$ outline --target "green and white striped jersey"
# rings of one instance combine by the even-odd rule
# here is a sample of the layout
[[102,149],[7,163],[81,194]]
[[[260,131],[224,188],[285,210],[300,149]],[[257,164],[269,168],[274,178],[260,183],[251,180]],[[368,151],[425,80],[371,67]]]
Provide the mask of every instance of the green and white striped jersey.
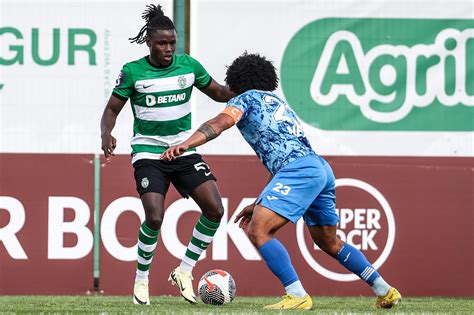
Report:
[[174,55],[170,66],[163,68],[156,67],[149,63],[148,56],[124,65],[112,93],[117,97],[124,100],[130,99],[131,106],[134,116],[134,132],[131,140],[132,152],[132,163],[140,159],[148,158],[153,159],[159,159],[160,154],[170,146],[179,144],[188,138],[191,134],[191,105],[190,101],[193,85],[201,89],[207,87],[212,80],[210,76],[201,64],[189,55]]

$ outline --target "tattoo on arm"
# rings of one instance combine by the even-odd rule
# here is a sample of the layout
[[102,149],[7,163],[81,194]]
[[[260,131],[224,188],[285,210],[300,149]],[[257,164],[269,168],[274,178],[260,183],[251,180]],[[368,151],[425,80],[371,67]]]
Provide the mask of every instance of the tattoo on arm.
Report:
[[214,129],[209,125],[205,123],[198,128],[199,133],[200,132],[203,133],[206,139],[206,143],[207,142],[217,137],[218,136]]

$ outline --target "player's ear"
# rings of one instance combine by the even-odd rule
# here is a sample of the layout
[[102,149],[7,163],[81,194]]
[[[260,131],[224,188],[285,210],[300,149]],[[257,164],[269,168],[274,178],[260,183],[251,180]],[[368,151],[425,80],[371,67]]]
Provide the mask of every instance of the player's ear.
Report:
[[149,37],[147,35],[146,38],[146,43],[148,47],[151,47],[151,42]]

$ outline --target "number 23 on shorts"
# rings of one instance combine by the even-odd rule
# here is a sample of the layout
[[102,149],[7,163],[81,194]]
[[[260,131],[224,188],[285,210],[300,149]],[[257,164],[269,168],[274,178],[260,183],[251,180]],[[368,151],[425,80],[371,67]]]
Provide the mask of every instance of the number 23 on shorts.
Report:
[[288,195],[291,190],[292,189],[288,186],[285,186],[285,185],[279,182],[278,181],[272,189],[274,191],[280,193],[284,195]]

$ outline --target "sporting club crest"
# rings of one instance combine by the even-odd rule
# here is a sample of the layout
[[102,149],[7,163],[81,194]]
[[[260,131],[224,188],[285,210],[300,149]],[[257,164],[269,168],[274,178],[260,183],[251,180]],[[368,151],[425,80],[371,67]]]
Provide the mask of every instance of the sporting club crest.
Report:
[[184,76],[179,76],[178,79],[178,85],[180,88],[184,88],[186,85],[186,77]]

